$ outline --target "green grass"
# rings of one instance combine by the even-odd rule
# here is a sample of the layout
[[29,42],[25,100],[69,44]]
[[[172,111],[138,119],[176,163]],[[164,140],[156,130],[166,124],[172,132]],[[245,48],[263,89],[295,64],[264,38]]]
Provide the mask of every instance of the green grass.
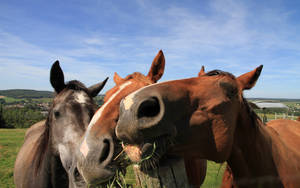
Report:
[[26,99],[17,99],[10,97],[5,97],[2,99],[4,99],[6,103],[18,102]]
[[52,102],[53,98],[39,98],[35,99],[32,99],[32,101],[39,102],[39,103],[43,103]]
[[[23,142],[26,129],[0,129],[0,188],[10,188],[15,187],[13,183],[13,169],[16,156]],[[206,178],[204,183],[202,187],[207,188],[219,187],[221,183],[223,172],[225,168],[225,164],[223,165],[217,164],[213,162],[209,161],[208,164],[208,168]],[[135,176],[132,167],[128,167],[126,176],[125,176],[127,184],[134,185],[135,183]]]
[[211,188],[220,187],[220,186],[222,182],[223,173],[225,169],[226,165],[226,163],[222,164],[219,164],[212,161],[208,161],[207,172],[205,180],[201,187],[206,188]]
[[0,187],[3,188],[9,188],[14,187],[13,178],[13,172],[14,164],[16,157],[17,153],[22,145],[26,129],[0,129]]
[[[9,97],[5,97],[2,99],[4,99],[6,103],[20,102],[21,101],[29,102],[31,101],[25,98],[21,98],[21,99]],[[36,102],[38,103],[41,103],[52,102],[53,98],[34,98],[30,100]]]

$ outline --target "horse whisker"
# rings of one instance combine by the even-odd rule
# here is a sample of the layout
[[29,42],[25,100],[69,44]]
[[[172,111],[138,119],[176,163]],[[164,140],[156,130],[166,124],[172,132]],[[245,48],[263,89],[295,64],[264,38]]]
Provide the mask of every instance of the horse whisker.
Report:
[[124,151],[124,149],[122,149],[122,151],[112,160],[114,161],[119,158]]

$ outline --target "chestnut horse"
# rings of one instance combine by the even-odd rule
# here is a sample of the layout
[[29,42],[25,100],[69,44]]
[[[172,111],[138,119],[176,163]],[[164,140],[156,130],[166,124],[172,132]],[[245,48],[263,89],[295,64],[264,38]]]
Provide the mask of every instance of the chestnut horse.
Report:
[[[129,94],[137,90],[138,89],[156,82],[160,79],[163,74],[165,65],[165,60],[163,52],[159,51],[153,61],[147,76],[137,72],[134,73],[122,78],[115,73],[114,78],[115,86],[106,93],[104,100],[104,104],[95,114],[90,123],[86,132],[78,153],[77,152],[78,168],[87,183],[92,185],[104,183],[115,176],[116,170],[121,168],[125,169],[125,166],[120,166],[119,162],[122,162],[122,158],[116,156],[122,151],[121,144],[116,140],[115,129],[119,115],[119,105],[121,100]],[[201,184],[205,176],[206,170],[206,161],[198,160],[187,160],[187,163],[193,164],[193,172],[198,174],[197,182]],[[198,169],[194,167],[196,165],[198,165]],[[117,158],[121,160],[114,160]]]
[[87,88],[80,82],[75,80],[69,82],[65,84],[64,79],[64,75],[57,60],[52,66],[50,76],[50,81],[56,93],[51,107],[48,114],[47,120],[35,124],[28,129],[26,133],[24,143],[17,156],[14,169],[14,182],[16,187],[29,188],[66,187],[85,187],[85,183],[76,168],[76,159],[73,154],[75,151],[79,141],[98,106],[93,102],[93,97],[97,96],[100,91],[104,86],[107,80]]
[[[234,184],[238,187],[300,187],[300,123],[292,120],[278,120],[269,122],[267,127],[249,106],[243,95],[243,90],[251,89],[255,84],[262,70],[262,65],[254,70],[237,77],[229,73],[217,70],[212,71],[194,78],[164,82],[143,88],[127,96],[120,104],[120,115],[116,130],[116,136],[129,146],[139,148],[140,151],[136,153],[141,155],[149,150],[158,150],[162,156],[166,151],[179,155],[203,158],[217,162],[227,162],[232,171],[234,179]],[[173,139],[175,144],[172,148],[160,149],[160,143],[168,139]],[[136,152],[127,149],[127,153]],[[151,156],[148,160],[154,160]]]

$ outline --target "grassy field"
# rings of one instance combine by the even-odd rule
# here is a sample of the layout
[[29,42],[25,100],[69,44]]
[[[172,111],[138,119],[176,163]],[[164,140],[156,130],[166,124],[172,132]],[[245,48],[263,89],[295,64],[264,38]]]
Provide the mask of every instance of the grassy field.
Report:
[[9,188],[14,187],[13,180],[13,172],[14,162],[16,158],[17,153],[19,150],[23,142],[24,136],[26,129],[0,129],[0,187],[3,188]]
[[[10,97],[4,97],[3,100],[7,103],[19,102],[22,101],[28,102],[31,101],[25,98],[23,99],[18,99]],[[34,98],[30,100],[36,102],[41,103],[52,102],[53,99],[51,98]]]
[[[0,129],[0,188],[10,188],[14,187],[13,180],[13,171],[14,163],[17,154],[23,142],[24,137],[26,129]],[[221,182],[223,173],[225,167],[225,163],[224,165],[217,164],[213,162],[208,162],[208,168],[206,178],[204,183],[202,187],[209,188],[219,187]],[[132,168],[128,168],[126,178],[126,182],[129,184],[135,184],[135,177]]]

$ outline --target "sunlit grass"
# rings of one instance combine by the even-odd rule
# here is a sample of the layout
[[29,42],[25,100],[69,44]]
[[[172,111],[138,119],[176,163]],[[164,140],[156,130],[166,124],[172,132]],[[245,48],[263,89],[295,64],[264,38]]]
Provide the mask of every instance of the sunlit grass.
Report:
[[3,188],[7,187],[8,188],[15,187],[13,181],[13,172],[14,164],[16,157],[17,154],[23,142],[26,129],[0,129],[0,187]]
[[[0,129],[0,188],[10,188],[15,187],[13,183],[13,171],[15,159],[18,152],[23,142],[26,129]],[[210,188],[214,187],[218,187],[221,183],[223,172],[225,168],[225,164],[221,166],[213,162],[209,161],[208,164],[208,168],[206,178],[204,183],[202,187]],[[126,176],[124,177],[120,174],[119,180],[116,183],[124,186],[126,184],[127,186],[134,187],[135,185],[135,177],[134,172],[132,166],[128,166]]]

